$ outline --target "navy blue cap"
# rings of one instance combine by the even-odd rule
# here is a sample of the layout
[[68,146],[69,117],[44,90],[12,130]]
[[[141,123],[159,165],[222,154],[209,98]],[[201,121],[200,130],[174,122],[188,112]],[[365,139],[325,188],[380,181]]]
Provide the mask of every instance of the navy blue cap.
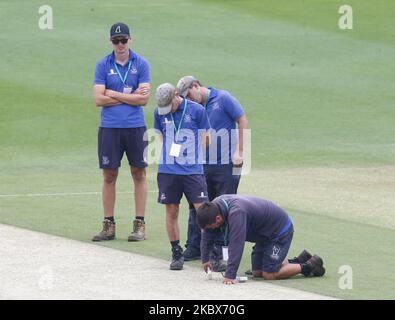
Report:
[[110,38],[112,38],[120,36],[130,37],[129,27],[125,24],[120,22],[113,25],[110,30]]

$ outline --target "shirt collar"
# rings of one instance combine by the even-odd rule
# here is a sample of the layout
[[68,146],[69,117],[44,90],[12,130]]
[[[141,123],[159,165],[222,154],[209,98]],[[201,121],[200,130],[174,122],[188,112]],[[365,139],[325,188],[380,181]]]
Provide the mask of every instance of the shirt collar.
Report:
[[183,97],[183,96],[179,96],[182,98],[182,102],[181,103],[178,107],[176,111],[173,113],[171,112],[164,116],[166,117],[171,115],[171,114],[175,115],[173,114],[177,114],[176,113],[181,111],[181,113],[184,109],[185,101],[186,101],[188,100]]
[[185,105],[185,101],[187,101],[187,99],[186,99],[182,96],[181,95],[182,101],[178,108],[177,107],[177,111],[183,111]]
[[213,87],[208,87],[209,91],[210,89],[210,94],[207,101],[206,100],[205,107],[207,107],[209,105],[210,101],[216,97],[217,97],[218,93],[217,89]]
[[[128,61],[132,61],[136,59],[137,57],[137,56],[130,48],[129,50],[129,57]],[[114,50],[111,55],[111,58],[114,63],[115,60],[115,55]]]
[[229,220],[228,219],[229,211],[224,202],[226,200],[222,198],[217,198],[212,201],[219,207],[220,212],[223,216],[225,221]]
[[208,87],[208,88],[210,91],[209,99],[207,100],[209,100],[216,97],[218,94],[218,90],[214,87]]

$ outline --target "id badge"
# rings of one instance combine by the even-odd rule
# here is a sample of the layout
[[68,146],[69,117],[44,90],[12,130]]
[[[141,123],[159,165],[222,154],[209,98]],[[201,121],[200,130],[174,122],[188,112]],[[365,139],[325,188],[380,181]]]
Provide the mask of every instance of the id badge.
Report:
[[132,90],[132,88],[128,87],[124,87],[123,89],[123,93],[127,94],[131,94]]
[[223,259],[224,261],[228,261],[228,248],[227,246],[223,246],[222,249]]
[[173,142],[170,149],[170,156],[177,157],[179,157],[181,149],[181,145],[179,144],[177,144]]

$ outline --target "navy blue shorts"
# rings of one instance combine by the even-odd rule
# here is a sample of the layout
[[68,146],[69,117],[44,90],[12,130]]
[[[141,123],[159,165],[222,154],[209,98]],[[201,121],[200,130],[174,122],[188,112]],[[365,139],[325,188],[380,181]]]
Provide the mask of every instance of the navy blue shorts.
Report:
[[251,255],[252,271],[263,271],[269,273],[273,273],[277,272],[281,269],[282,265],[288,254],[289,249],[292,241],[293,235],[293,226],[284,235],[277,239],[270,240],[264,243],[256,243],[252,251]]
[[98,153],[99,165],[101,169],[115,169],[121,167],[121,161],[125,152],[127,156],[130,166],[142,168],[147,167],[146,150],[149,141],[144,141],[143,137],[147,127],[129,128],[104,128],[100,127],[98,134]]
[[158,173],[157,178],[159,193],[158,198],[158,202],[162,204],[179,204],[184,193],[189,203],[200,203],[208,201],[207,191],[207,187],[204,175],[203,174],[183,175],[168,174],[162,173]]
[[208,194],[210,201],[219,196],[225,194],[235,194],[236,192],[234,180],[232,173],[232,168],[233,168],[232,164],[228,164],[220,165],[212,164],[214,165],[204,165],[204,172],[206,180],[208,190]]

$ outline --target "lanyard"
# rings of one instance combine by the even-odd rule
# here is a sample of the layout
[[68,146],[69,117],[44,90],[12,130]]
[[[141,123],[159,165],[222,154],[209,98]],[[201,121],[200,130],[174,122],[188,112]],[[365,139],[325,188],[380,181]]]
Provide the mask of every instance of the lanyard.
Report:
[[229,226],[227,222],[225,225],[226,226],[221,227],[221,230],[224,234],[224,246],[228,246],[229,238]]
[[184,100],[184,108],[179,124],[178,129],[177,127],[174,120],[172,113],[170,113],[171,118],[174,126],[175,133],[176,133],[175,139],[177,142],[178,138],[179,132],[181,128],[182,124],[186,111],[187,107],[187,102],[185,98]]
[[[224,234],[224,245],[226,246],[228,245],[229,237],[229,226],[227,222],[225,225],[226,226],[221,227],[221,230]],[[225,205],[227,213],[228,211],[229,213],[229,207],[227,202],[223,199],[221,199]]]
[[124,85],[125,87],[126,85],[126,80],[128,75],[131,68],[131,61],[129,61],[128,68],[123,78],[122,76],[115,61],[114,62],[114,66],[120,79]]

